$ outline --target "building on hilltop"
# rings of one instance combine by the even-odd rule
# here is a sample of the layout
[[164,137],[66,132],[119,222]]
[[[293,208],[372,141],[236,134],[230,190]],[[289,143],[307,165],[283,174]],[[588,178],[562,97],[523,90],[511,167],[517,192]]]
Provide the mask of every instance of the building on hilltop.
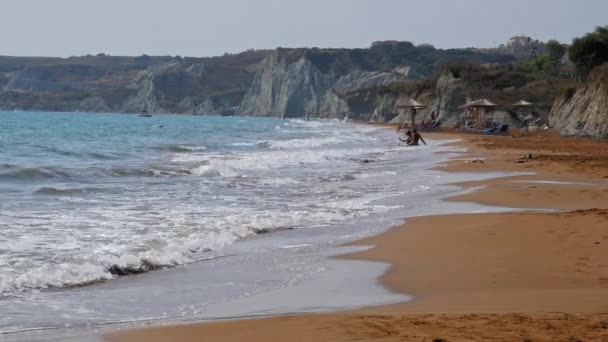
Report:
[[545,48],[543,43],[538,40],[534,40],[528,36],[519,35],[510,38],[506,44],[501,44],[498,49],[504,54],[509,54],[514,56],[519,59],[523,59],[532,57],[543,53]]

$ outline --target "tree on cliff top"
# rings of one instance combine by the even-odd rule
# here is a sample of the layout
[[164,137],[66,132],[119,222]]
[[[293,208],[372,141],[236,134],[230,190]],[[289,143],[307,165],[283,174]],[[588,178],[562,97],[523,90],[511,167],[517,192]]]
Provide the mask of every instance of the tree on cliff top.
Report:
[[555,40],[550,40],[545,44],[545,48],[546,52],[551,59],[557,61],[561,61],[566,51],[566,47],[557,41]]
[[569,56],[575,65],[580,76],[585,77],[596,67],[607,62],[608,62],[608,26],[604,27],[597,27],[595,31],[587,34],[582,37],[574,39],[573,43],[569,50]]

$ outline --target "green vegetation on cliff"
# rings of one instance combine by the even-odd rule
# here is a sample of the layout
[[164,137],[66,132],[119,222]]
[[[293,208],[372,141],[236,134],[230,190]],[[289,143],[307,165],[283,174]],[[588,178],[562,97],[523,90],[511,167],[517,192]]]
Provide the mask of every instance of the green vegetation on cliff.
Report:
[[604,27],[597,27],[595,31],[574,40],[569,50],[569,56],[577,68],[577,70],[582,77],[586,77],[594,68],[608,62],[608,26]]
[[301,50],[301,56],[305,56],[309,60],[323,73],[332,73],[338,75],[343,75],[353,70],[373,71],[377,70],[388,71],[400,66],[411,66],[416,73],[425,77],[429,77],[439,72],[443,64],[456,63],[469,63],[473,64],[486,63],[502,63],[514,61],[515,57],[494,52],[483,52],[472,49],[437,49],[430,45],[422,45],[416,46],[410,42],[380,42],[367,49],[322,49],[314,48]]

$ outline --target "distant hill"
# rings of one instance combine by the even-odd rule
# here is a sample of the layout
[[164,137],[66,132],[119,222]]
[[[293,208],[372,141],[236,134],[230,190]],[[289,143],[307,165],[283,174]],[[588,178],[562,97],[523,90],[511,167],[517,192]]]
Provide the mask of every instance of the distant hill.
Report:
[[[206,115],[230,115],[243,113],[254,115],[298,116],[308,113],[321,116],[331,116],[348,109],[339,104],[328,105],[339,91],[351,91],[358,87],[374,86],[406,79],[432,78],[439,73],[445,63],[502,63],[515,60],[514,56],[492,51],[476,51],[472,49],[437,49],[428,44],[416,46],[408,42],[389,41],[376,43],[368,49],[323,49],[313,48],[262,50],[252,50],[241,53],[207,58],[160,56],[121,57],[101,54],[67,58],[25,57],[0,56],[0,109],[57,111],[112,112],[138,113],[145,110],[149,112]],[[318,84],[299,83],[300,87],[313,87],[307,90],[293,88],[290,94],[264,94],[255,92],[265,86],[254,81],[274,67],[270,61],[276,61],[286,68],[281,80],[264,79],[278,89],[291,77],[317,79]],[[307,76],[298,71],[297,62],[309,65]],[[302,91],[310,93],[315,99],[312,103]],[[270,99],[276,101],[279,105],[264,104]],[[296,102],[296,96],[304,96]]]
[[204,103],[212,104],[218,96],[222,97],[222,107],[238,107],[240,100],[247,89],[256,71],[256,67],[271,51],[260,50],[207,58],[200,58],[161,56],[150,56],[128,57],[100,55],[65,58],[21,57],[0,56],[0,108],[9,109],[56,111],[84,111],[139,112],[145,110],[152,112],[180,113],[179,103],[191,102],[186,109],[190,110]]

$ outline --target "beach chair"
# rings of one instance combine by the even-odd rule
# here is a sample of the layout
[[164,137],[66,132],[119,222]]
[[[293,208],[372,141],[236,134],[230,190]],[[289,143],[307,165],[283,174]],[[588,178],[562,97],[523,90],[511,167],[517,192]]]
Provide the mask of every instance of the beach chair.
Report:
[[503,124],[496,133],[497,134],[506,134],[508,132],[509,126],[508,124]]

